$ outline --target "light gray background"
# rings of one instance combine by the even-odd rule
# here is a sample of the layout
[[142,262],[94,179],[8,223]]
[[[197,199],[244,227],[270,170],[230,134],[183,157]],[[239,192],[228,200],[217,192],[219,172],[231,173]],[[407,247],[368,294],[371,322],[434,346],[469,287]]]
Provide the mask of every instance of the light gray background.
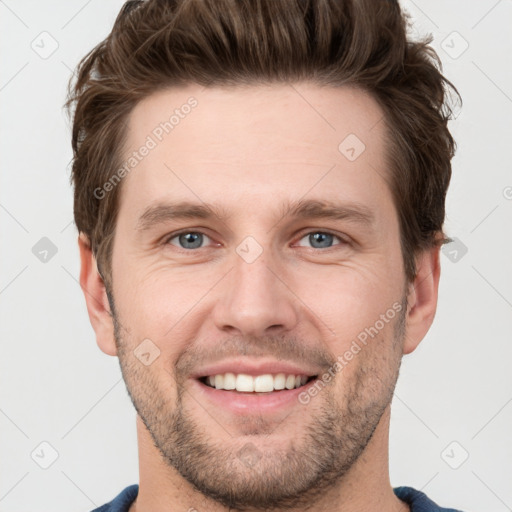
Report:
[[[117,359],[104,355],[96,345],[78,282],[79,266],[76,229],[72,221],[72,193],[69,185],[70,127],[62,108],[68,77],[80,58],[109,33],[122,1],[58,1],[0,0],[0,32],[2,52],[0,83],[1,121],[0,152],[2,169],[0,199],[2,258],[0,269],[1,386],[0,391],[0,508],[2,512],[50,511],[54,512],[87,511],[108,501],[129,484],[139,482],[134,413],[122,380]],[[435,323],[417,351],[404,358],[392,408],[390,462],[392,486],[409,485],[426,492],[435,502],[467,511],[496,512],[512,511],[512,340],[512,165],[510,160],[512,105],[512,0],[421,0],[401,2],[414,18],[414,34],[432,33],[447,76],[457,85],[465,104],[450,128],[458,144],[447,206],[447,233],[461,241],[443,255],[439,305]],[[32,249],[45,236],[56,246],[57,254],[36,257]]]

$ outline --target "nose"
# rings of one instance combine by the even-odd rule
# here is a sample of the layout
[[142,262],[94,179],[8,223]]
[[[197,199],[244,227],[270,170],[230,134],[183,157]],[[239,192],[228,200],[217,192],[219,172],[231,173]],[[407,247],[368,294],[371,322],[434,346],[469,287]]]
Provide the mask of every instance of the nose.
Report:
[[222,285],[219,290],[219,295],[213,311],[213,319],[217,329],[234,334],[256,337],[290,331],[295,327],[298,321],[298,302],[285,279],[275,270],[276,265],[271,264],[264,253],[250,264],[237,255],[234,259],[235,268],[221,281]]

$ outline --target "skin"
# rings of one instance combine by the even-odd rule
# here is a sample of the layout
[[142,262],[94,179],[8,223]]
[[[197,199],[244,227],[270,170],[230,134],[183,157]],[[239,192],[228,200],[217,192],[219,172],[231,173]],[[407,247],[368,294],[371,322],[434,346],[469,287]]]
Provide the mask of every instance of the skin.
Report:
[[[229,510],[401,511],[410,509],[391,491],[388,464],[390,406],[402,356],[413,351],[427,333],[435,315],[439,277],[439,251],[436,247],[417,255],[417,278],[407,283],[400,246],[398,217],[386,179],[384,114],[375,100],[365,92],[350,88],[325,88],[305,82],[300,84],[207,89],[194,85],[157,92],[139,103],[130,115],[126,156],[141,146],[152,130],[192,95],[199,103],[123,180],[112,257],[112,285],[110,303],[86,236],[80,234],[81,282],[98,345],[105,353],[119,357],[124,379],[137,412],[140,476],[140,490],[131,512],[175,510],[222,511]],[[323,371],[348,350],[353,340],[395,304],[404,306],[312,400],[269,413],[251,409],[239,415],[210,402],[190,376],[202,365],[237,355],[253,360],[315,361]],[[300,219],[283,216],[282,201],[325,199],[344,205],[358,203],[374,214],[370,226],[352,219]],[[183,200],[219,204],[224,215],[207,219],[168,219],[138,231],[139,217],[153,204]],[[355,161],[349,161],[337,148],[349,133],[355,134],[367,147]],[[247,236],[253,237],[264,251],[252,263],[245,261],[235,250]],[[147,338],[161,351],[152,364],[143,365],[133,352]],[[194,250],[172,235],[181,229],[207,234]],[[336,235],[319,243],[308,235],[327,232]],[[239,454],[252,453],[251,465]]]

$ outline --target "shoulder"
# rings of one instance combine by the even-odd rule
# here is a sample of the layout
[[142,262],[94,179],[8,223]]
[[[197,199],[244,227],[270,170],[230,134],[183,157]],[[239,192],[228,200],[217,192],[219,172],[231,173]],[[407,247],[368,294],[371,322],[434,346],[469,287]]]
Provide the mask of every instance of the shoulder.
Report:
[[137,496],[139,487],[137,483],[127,487],[112,500],[108,503],[99,507],[90,512],[128,512],[131,505]]
[[409,505],[412,512],[463,512],[458,510],[450,508],[442,508],[430,499],[422,492],[409,487],[401,486],[393,489],[396,496]]

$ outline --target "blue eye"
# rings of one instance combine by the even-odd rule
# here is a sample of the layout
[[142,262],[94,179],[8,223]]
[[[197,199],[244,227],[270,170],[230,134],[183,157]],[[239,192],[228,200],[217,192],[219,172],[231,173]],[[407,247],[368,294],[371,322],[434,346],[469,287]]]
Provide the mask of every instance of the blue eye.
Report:
[[343,243],[344,241],[339,237],[330,233],[326,232],[316,231],[318,232],[311,232],[305,235],[301,240],[307,238],[312,247],[318,249],[322,249],[329,248],[333,246],[333,240],[337,239]]
[[178,245],[173,243],[172,244],[172,240],[177,239],[179,244],[178,247],[185,249],[196,249],[201,247],[204,238],[208,239],[210,238],[202,233],[198,232],[184,232],[174,236],[167,241],[173,245]]
[[[168,243],[181,249],[190,250],[204,248],[203,242],[213,241],[207,235],[201,232],[191,231],[187,231],[176,234],[167,240]],[[347,242],[338,236],[327,232],[317,231],[313,231],[304,235],[300,240],[298,246],[308,246],[300,243],[303,240],[307,239],[310,245],[314,249],[328,249],[334,246],[346,244]],[[338,243],[334,242],[338,239]]]

